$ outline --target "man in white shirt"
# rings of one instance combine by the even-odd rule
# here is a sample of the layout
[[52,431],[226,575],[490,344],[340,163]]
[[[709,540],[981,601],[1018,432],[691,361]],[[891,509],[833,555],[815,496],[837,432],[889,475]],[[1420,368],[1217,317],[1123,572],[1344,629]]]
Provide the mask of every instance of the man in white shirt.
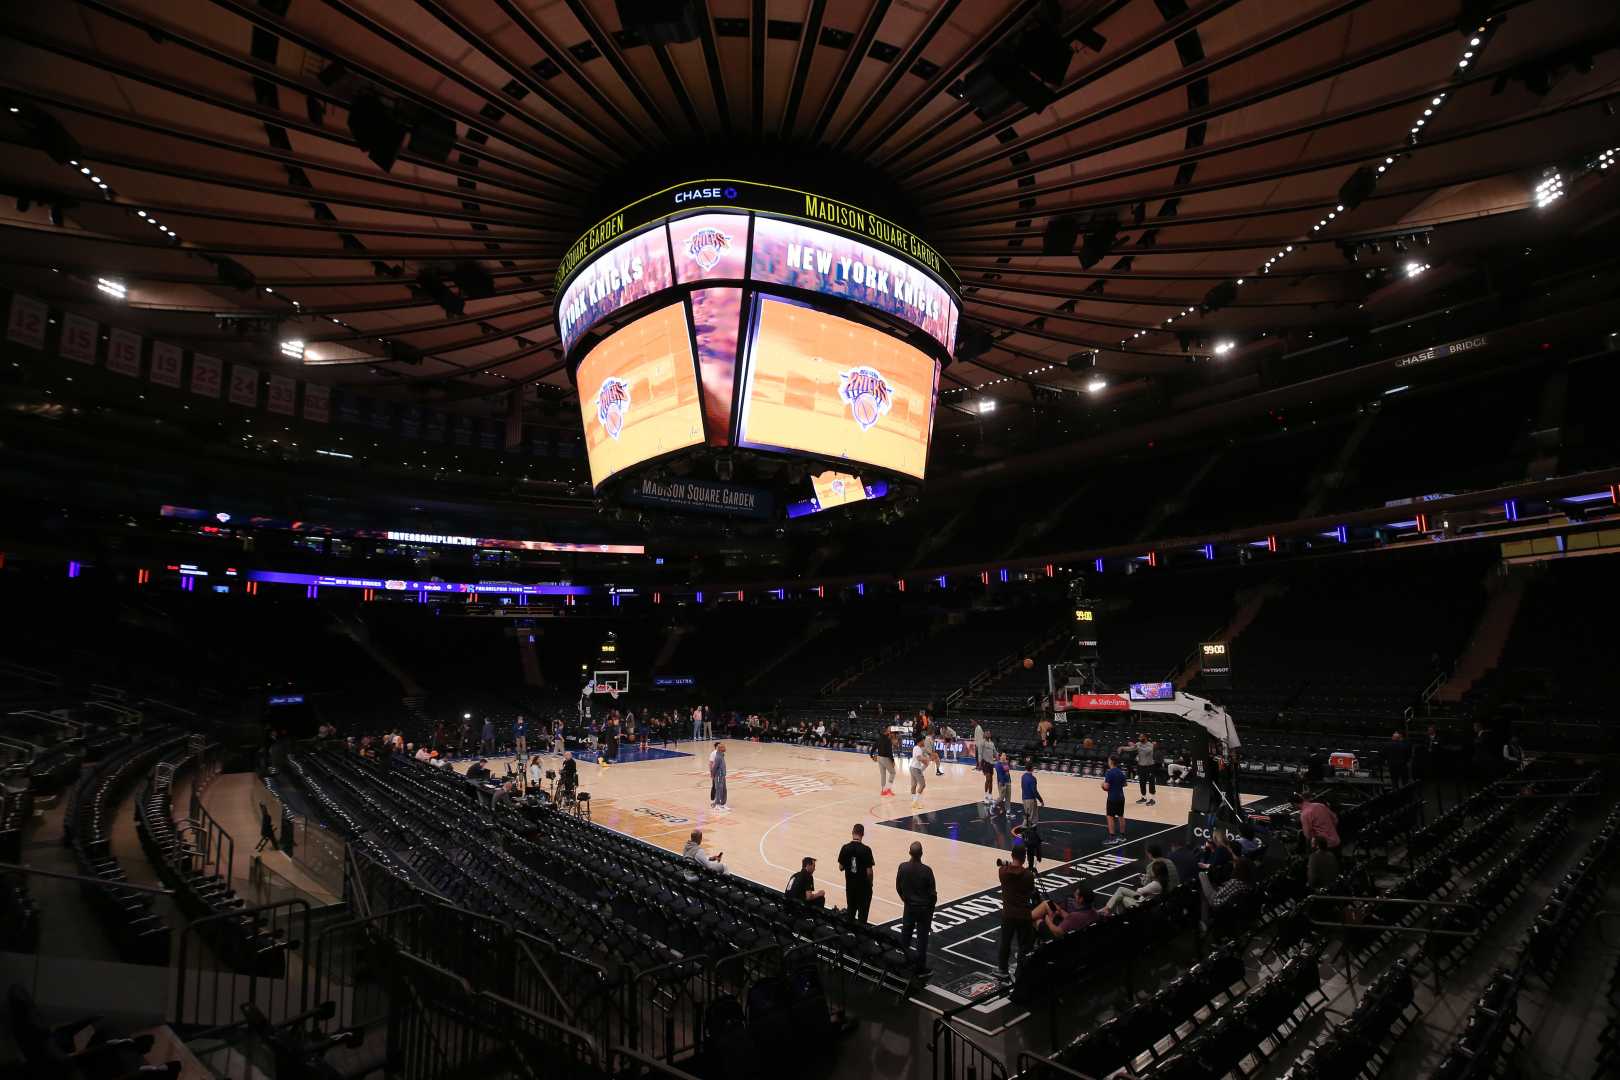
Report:
[[711,857],[706,854],[701,846],[703,834],[701,830],[693,830],[688,841],[683,848],[683,856],[692,860],[705,869],[725,875],[728,871],[722,860],[723,852]]
[[920,806],[922,795],[926,787],[926,776],[928,765],[934,758],[929,737],[925,735],[916,741],[912,750],[910,767],[912,804],[914,808]]

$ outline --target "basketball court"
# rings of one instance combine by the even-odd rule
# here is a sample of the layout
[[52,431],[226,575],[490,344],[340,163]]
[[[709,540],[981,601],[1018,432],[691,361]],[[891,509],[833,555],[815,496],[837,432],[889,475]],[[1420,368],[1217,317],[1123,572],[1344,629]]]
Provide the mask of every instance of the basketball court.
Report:
[[[983,802],[983,777],[971,763],[942,763],[942,777],[930,770],[919,808],[912,809],[907,768],[901,767],[891,797],[879,796],[878,767],[865,753],[768,742],[724,741],[728,764],[728,810],[710,808],[707,757],[714,744],[684,740],[668,748],[653,746],[645,759],[636,747],[621,746],[619,763],[602,768],[591,754],[578,754],[581,791],[589,792],[594,822],[672,851],[680,851],[693,829],[702,829],[705,851],[722,856],[729,872],[781,890],[806,855],[817,858],[816,884],[832,907],[845,907],[843,879],[835,861],[854,824],[863,823],[877,866],[870,921],[898,928],[901,911],[894,876],[913,840],[922,841],[925,862],[934,870],[938,897],[929,949],[932,974],[917,1003],[942,1010],[977,997],[995,972],[1000,906],[996,859],[1005,858],[1023,814],[1017,769],[1013,779],[1014,804],[1002,815]],[[1108,846],[1101,778],[1037,772],[1045,805],[1039,816],[1045,856],[1037,869],[1041,891],[1067,890],[1084,881],[1104,895],[1139,876],[1146,843],[1186,834],[1192,789],[1159,785],[1156,806],[1138,805],[1135,783],[1127,791],[1127,843]],[[986,1010],[975,1025],[992,1032],[1018,1020],[1018,1012],[1004,1000]],[[502,759],[490,759],[497,774],[503,770]],[[559,758],[550,755],[544,767],[554,769]]]

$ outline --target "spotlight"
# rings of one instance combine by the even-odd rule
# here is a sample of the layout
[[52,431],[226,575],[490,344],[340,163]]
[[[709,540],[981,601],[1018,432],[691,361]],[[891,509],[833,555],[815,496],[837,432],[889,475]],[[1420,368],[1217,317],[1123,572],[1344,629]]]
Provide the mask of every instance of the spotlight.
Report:
[[113,279],[98,276],[97,287],[99,291],[117,300],[125,300],[127,295],[127,289],[123,282]]
[[1106,388],[1108,384],[1106,379],[1100,375],[1092,379],[1087,383],[1086,388],[1087,392],[1093,394],[1099,393]]
[[994,398],[983,398],[978,404],[978,410],[981,415],[993,413],[996,409],[997,403]]
[[303,362],[306,348],[305,341],[292,339],[280,341],[279,349],[282,356],[295,361]]
[[1229,352],[1235,347],[1235,343],[1230,340],[1223,340],[1216,343],[1213,349],[1213,353],[1218,356],[1223,355]]

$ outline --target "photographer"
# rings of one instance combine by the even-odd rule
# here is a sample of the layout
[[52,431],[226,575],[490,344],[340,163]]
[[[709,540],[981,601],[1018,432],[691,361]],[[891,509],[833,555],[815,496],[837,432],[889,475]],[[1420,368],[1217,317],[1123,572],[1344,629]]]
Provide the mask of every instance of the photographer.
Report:
[[1033,948],[1034,926],[1031,915],[1036,889],[1035,875],[1025,864],[1025,849],[1021,846],[1013,849],[1010,860],[997,860],[1003,902],[998,957],[998,974],[1003,981],[1009,980],[1009,955],[1013,940],[1017,940],[1019,961]]

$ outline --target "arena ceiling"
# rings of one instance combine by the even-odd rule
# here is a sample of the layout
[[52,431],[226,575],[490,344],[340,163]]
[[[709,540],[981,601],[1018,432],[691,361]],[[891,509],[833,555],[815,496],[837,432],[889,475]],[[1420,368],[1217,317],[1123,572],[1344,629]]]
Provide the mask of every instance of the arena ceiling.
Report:
[[[828,193],[905,216],[961,273],[974,357],[946,370],[944,401],[961,417],[986,396],[1107,393],[1222,361],[1222,349],[1343,317],[1377,289],[1420,288],[1405,266],[1459,262],[1516,230],[1533,235],[1534,188],[1546,168],[1618,143],[1612,105],[1620,8],[1602,0],[935,0],[709,0],[685,41],[649,43],[610,0],[64,0],[0,13],[0,136],[9,146],[0,167],[0,277],[64,305],[95,302],[98,276],[126,283],[126,325],[173,341],[381,394],[493,412],[515,387],[540,400],[569,396],[549,303],[557,260],[614,196],[755,161],[768,179],[827,178],[846,162],[852,188]],[[349,111],[362,97],[422,119],[386,172],[355,141]],[[983,109],[985,70],[1035,72],[1031,100]],[[216,320],[221,312],[278,319],[269,341],[239,336]],[[494,294],[465,300],[455,270],[480,266]],[[275,337],[306,340],[305,363],[278,356]],[[1358,170],[1368,182],[1357,205],[1341,201]]]

